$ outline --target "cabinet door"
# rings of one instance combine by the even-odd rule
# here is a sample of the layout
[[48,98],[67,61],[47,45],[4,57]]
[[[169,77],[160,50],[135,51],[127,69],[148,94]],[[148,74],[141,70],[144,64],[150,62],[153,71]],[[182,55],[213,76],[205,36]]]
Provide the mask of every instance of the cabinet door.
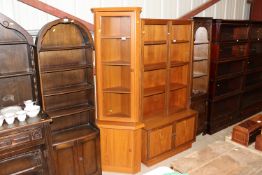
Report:
[[9,157],[5,159],[1,159],[0,162],[0,175],[20,174],[39,174],[43,174],[43,166],[42,164],[44,163],[43,158],[42,151],[39,149],[35,150],[26,152],[21,152],[15,155],[16,156]]
[[56,175],[77,175],[78,170],[77,155],[76,143],[74,142],[69,142],[71,143],[60,144],[56,146],[54,146],[54,156],[56,171]]
[[205,99],[200,99],[202,100],[198,100],[192,101],[191,106],[191,108],[197,111],[198,111],[197,130],[197,134],[200,134],[202,132],[206,132],[207,126],[207,100]]
[[168,125],[168,126],[155,130],[151,132],[150,131],[149,138],[149,157],[151,158],[167,151],[171,150],[172,146],[172,125]]
[[196,120],[195,116],[192,116],[192,117],[182,120],[178,121],[175,125],[176,134],[175,141],[175,147],[177,147],[181,145],[185,144],[194,140],[195,138],[195,124]]
[[100,148],[99,140],[96,138],[92,139],[85,139],[78,141],[78,154],[79,166],[80,174],[83,175],[96,175],[101,174],[100,161],[100,156],[99,158],[100,152],[99,146]]

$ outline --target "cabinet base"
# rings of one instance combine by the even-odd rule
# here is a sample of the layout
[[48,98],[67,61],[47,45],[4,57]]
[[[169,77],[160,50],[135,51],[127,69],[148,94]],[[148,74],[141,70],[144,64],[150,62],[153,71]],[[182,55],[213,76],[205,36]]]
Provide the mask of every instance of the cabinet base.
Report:
[[192,143],[188,143],[188,144],[183,145],[175,149],[162,154],[154,158],[146,160],[142,160],[142,163],[146,165],[147,166],[151,166],[166,159],[175,155],[188,149],[192,147]]

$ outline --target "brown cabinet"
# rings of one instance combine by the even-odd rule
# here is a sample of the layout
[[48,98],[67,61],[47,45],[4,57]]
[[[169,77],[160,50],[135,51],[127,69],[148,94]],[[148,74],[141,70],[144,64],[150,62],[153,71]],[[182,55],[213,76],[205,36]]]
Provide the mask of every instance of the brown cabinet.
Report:
[[76,175],[80,174],[91,175],[98,175],[100,171],[98,170],[100,169],[99,164],[100,164],[96,154],[100,151],[95,149],[100,146],[99,144],[99,140],[96,138],[84,138],[75,141],[71,141],[57,145],[54,146],[54,155],[56,167],[56,174],[59,175],[69,175],[73,174]]
[[[35,61],[35,48],[33,45],[33,38],[20,26],[15,22],[4,15],[0,14],[0,90],[0,108],[4,108],[10,106],[17,106],[24,107],[24,101],[31,100],[38,104],[39,104],[39,94],[36,74]],[[50,137],[50,125],[51,119],[41,110],[39,115],[34,118],[27,118],[24,122],[20,122],[16,118],[13,124],[9,125],[5,122],[3,124],[0,128],[0,175],[19,174],[52,174],[52,157]]]
[[191,108],[197,111],[198,115],[197,134],[201,133],[205,134],[207,129],[207,117],[208,113],[207,112],[208,104],[207,100],[208,100],[209,79],[210,59],[210,52],[212,36],[212,18],[193,17],[194,25],[194,30],[193,35],[194,41],[193,54],[192,75]]
[[77,21],[65,18],[54,21],[47,24],[41,29],[37,37],[37,45],[38,57],[37,62],[39,77],[41,88],[41,100],[44,108],[53,121],[51,125],[52,135],[52,141],[54,152],[54,161],[56,174],[66,175],[67,174],[83,174],[94,175],[101,174],[99,136],[99,131],[95,123],[95,110],[94,91],[93,68],[93,40],[87,28]]
[[249,21],[218,20],[213,20],[212,42],[211,59],[210,77],[209,98],[209,105],[208,128],[208,133],[212,134],[232,124],[241,120],[241,117],[239,117],[239,113],[241,96],[243,89],[245,77],[244,76],[248,58],[249,58]]

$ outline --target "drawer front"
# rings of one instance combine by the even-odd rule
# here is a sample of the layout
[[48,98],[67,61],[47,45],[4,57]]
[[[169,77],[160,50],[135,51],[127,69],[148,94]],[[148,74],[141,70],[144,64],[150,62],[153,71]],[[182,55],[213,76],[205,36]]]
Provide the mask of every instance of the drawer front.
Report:
[[152,158],[160,154],[170,150],[172,149],[172,130],[173,126],[172,125],[168,125],[168,126],[158,129],[154,130],[149,133],[149,157]]
[[241,60],[237,61],[235,61],[223,63],[219,63],[217,66],[217,78],[233,74],[239,73],[243,73],[244,71],[244,69],[245,61]]
[[32,129],[26,130],[19,133],[14,133],[16,134],[9,133],[11,134],[5,137],[1,137],[0,142],[0,150],[12,147],[12,146],[16,146],[18,145],[30,143],[31,141],[35,141],[43,139],[43,137],[42,128],[34,128]]
[[248,56],[248,44],[222,44],[220,45],[219,54],[219,60],[224,60],[228,58],[237,57],[243,57]]
[[[20,174],[38,174],[35,172],[43,172],[41,171],[42,167],[43,159],[42,153],[40,149],[37,149],[37,150],[21,153],[12,157],[7,158],[0,161],[0,175]],[[38,171],[34,171],[33,173],[32,169],[39,169]]]
[[228,79],[221,80],[213,82],[211,82],[211,86],[213,90],[214,88],[214,96],[221,96],[226,94],[231,93],[235,91],[240,91],[242,87],[242,84],[243,80],[242,75],[241,77],[237,77]]
[[210,106],[211,108],[210,114],[211,112],[210,120],[216,120],[222,118],[224,118],[238,111],[239,107],[240,100],[240,96],[238,95],[236,96],[230,97],[225,99],[214,102],[211,102]]

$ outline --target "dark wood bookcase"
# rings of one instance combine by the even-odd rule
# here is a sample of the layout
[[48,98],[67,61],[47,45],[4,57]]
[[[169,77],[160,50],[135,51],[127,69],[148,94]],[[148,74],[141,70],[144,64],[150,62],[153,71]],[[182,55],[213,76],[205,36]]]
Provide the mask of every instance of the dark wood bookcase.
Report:
[[246,118],[261,111],[262,109],[262,89],[261,91],[262,85],[262,58],[261,60],[262,52],[262,22],[258,22],[252,21],[250,22],[249,41],[249,56],[246,68],[245,75],[244,91],[241,100],[241,110],[240,108],[242,118]]
[[99,131],[95,124],[95,110],[94,91],[93,68],[93,51],[94,47],[92,38],[88,30],[80,23],[74,20],[65,18],[54,21],[47,24],[41,29],[37,37],[37,47],[38,57],[37,62],[41,88],[41,100],[44,108],[53,121],[51,126],[52,134],[52,144],[54,152],[55,168],[57,175],[72,174],[90,174],[94,175],[101,174],[100,157]]
[[213,20],[212,35],[212,43],[210,75],[209,98],[209,106],[208,129],[208,133],[213,133],[222,129],[230,125],[231,124],[241,120],[239,114],[241,94],[242,94],[244,83],[244,75],[248,58],[249,58],[249,21],[218,20]]
[[[35,56],[35,48],[33,45],[33,38],[20,26],[15,22],[4,15],[0,14],[0,92],[0,108],[17,105],[23,107],[24,107],[23,101],[32,100],[39,104],[39,95],[34,58]],[[19,174],[52,174],[52,156],[50,137],[50,124],[51,120],[42,110],[36,118],[27,118],[24,122],[20,122],[16,119],[12,126],[5,123],[0,128],[0,175]]]
[[193,54],[192,75],[191,108],[199,112],[198,113],[197,134],[204,133],[205,135],[207,128],[208,105],[209,81],[210,56],[211,41],[212,39],[212,18],[193,17],[194,25],[194,30],[193,35],[194,41]]

